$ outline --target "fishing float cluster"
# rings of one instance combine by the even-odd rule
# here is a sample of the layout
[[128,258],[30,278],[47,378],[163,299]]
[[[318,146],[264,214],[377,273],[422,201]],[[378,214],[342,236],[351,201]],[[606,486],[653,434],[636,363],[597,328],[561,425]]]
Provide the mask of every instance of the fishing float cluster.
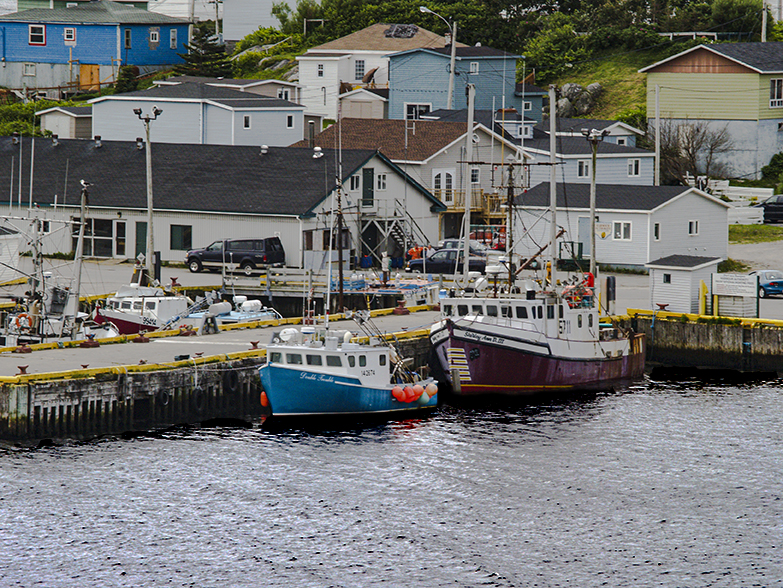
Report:
[[395,399],[400,402],[409,403],[418,401],[421,405],[428,403],[430,399],[436,395],[438,390],[437,386],[433,381],[425,387],[420,384],[412,385],[414,386],[407,385],[404,387],[397,385],[392,388],[392,394]]

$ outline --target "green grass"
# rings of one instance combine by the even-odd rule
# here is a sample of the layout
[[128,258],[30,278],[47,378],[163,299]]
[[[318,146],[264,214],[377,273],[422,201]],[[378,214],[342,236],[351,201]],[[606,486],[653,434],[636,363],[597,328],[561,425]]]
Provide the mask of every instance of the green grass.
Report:
[[729,242],[732,244],[746,244],[768,242],[783,240],[783,226],[767,225],[730,225],[729,230]]

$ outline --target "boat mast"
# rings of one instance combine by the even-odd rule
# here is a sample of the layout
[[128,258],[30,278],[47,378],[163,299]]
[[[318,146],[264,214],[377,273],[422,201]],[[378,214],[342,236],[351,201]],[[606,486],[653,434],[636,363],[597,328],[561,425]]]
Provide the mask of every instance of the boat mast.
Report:
[[556,249],[557,232],[556,215],[557,198],[556,195],[556,99],[555,86],[550,84],[549,89],[550,140],[550,210],[551,214],[550,235],[550,273],[551,279],[550,284],[553,291],[556,291],[556,285],[557,281],[556,274],[557,254]]
[[[83,246],[87,211],[88,193],[87,189],[88,183],[82,181],[80,212],[80,224],[75,255],[76,268],[75,297],[74,324],[74,330],[71,332],[75,332],[76,318],[78,317],[80,298],[80,290],[83,262]],[[65,325],[65,321],[63,321],[63,329]]]
[[464,202],[465,209],[464,218],[464,230],[463,257],[464,287],[468,287],[469,279],[470,239],[472,185],[473,143],[474,104],[475,94],[475,86],[468,83],[467,88],[468,107],[467,118],[466,153],[467,169],[467,177]]

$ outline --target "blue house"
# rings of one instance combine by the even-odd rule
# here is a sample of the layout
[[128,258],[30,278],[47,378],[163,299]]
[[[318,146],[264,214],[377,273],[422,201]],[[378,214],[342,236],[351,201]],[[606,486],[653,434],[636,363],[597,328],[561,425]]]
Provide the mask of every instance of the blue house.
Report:
[[0,16],[0,35],[3,67],[0,71],[0,85],[14,90],[36,91],[38,95],[57,99],[80,90],[92,90],[115,82],[121,65],[135,65],[144,73],[168,67],[183,61],[177,54],[185,51],[184,46],[189,40],[189,22],[107,0],[95,0],[68,8],[32,9]]
[[[451,48],[446,46],[439,48],[420,48],[395,53],[389,56],[389,119],[417,119],[430,111],[449,108],[447,102]],[[473,46],[469,47],[457,47],[455,62],[454,103],[453,108],[457,110],[467,108],[466,84],[473,84],[476,89],[475,108],[485,110],[512,108],[522,112],[525,105],[522,96],[517,94],[516,73],[517,60],[523,57],[487,47]]]

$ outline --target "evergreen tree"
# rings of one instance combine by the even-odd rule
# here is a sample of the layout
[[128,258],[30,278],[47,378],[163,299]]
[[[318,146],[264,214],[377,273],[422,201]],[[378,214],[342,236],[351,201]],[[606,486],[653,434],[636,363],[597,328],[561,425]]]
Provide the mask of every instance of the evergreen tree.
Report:
[[209,77],[230,77],[232,70],[232,66],[225,51],[225,45],[218,43],[209,32],[202,28],[194,27],[194,32],[192,42],[184,46],[189,50],[186,54],[177,54],[184,59],[185,63],[174,66],[175,72],[182,75]]
[[121,66],[115,86],[114,93],[117,94],[135,91],[138,89],[138,82],[137,77],[139,73],[138,67],[127,65],[129,66]]

